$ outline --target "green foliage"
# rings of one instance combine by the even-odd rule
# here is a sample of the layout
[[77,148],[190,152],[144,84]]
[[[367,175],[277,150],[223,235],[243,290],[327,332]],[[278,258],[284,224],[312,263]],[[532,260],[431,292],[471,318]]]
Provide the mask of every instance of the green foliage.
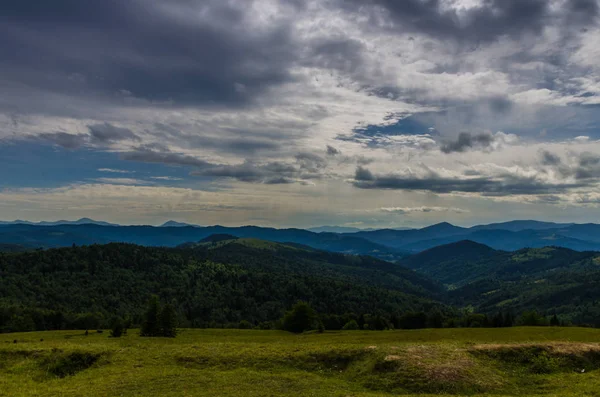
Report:
[[524,326],[548,326],[548,321],[544,317],[540,315],[535,311],[528,311],[523,313],[517,321],[518,324]]
[[317,314],[313,308],[306,302],[299,301],[293,306],[291,310],[286,313],[283,319],[283,329],[293,333],[300,333],[314,329],[317,325]]
[[324,333],[325,329],[324,325],[320,320],[318,323],[317,329],[318,333]]
[[[330,253],[272,243],[266,248],[251,241],[241,239],[193,249],[172,249],[119,244],[81,246],[13,254],[0,253],[0,332],[63,329],[82,329],[111,328],[111,318],[118,316],[142,328],[142,333],[155,325],[145,324],[148,295],[158,295],[163,302],[177,302],[175,309],[180,327],[225,327],[245,320],[253,324],[268,324],[271,328],[297,300],[312,301],[317,311],[328,316],[343,316],[349,313],[381,313],[387,316],[409,310],[424,310],[443,305],[434,301],[439,286],[425,278],[400,266],[372,258]],[[339,319],[329,323],[323,319],[326,329],[340,329],[350,318]]]
[[175,337],[177,333],[177,317],[176,313],[175,308],[172,304],[167,304],[163,306],[159,317],[160,323],[160,333],[156,336],[171,337]]
[[343,330],[359,330],[360,328],[356,320],[350,320],[343,326]]
[[247,320],[243,320],[238,324],[238,328],[241,329],[252,329],[253,327],[253,325],[249,322]]
[[111,327],[110,334],[111,337],[116,338],[121,337],[125,332],[125,327],[122,319],[117,317],[113,321],[113,323]]
[[161,335],[161,317],[160,315],[161,311],[158,296],[154,295],[149,300],[147,309],[144,318],[140,331],[140,336],[148,336],[152,337]]

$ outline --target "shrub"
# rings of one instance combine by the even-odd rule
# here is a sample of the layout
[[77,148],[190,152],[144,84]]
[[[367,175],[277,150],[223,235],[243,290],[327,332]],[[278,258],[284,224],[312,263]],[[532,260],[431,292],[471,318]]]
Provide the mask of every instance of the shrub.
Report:
[[120,337],[124,334],[125,330],[125,328],[123,322],[120,318],[115,318],[113,321],[110,332],[110,337],[116,338]]
[[354,320],[350,320],[344,325],[342,329],[345,330],[359,330],[359,326],[357,322]]
[[248,321],[247,320],[243,320],[239,322],[238,327],[240,329],[251,329],[253,328],[252,324]]
[[317,324],[317,315],[313,308],[306,302],[299,301],[299,302],[295,304],[291,310],[286,313],[283,319],[283,329],[290,332],[297,333],[301,333],[315,328]]

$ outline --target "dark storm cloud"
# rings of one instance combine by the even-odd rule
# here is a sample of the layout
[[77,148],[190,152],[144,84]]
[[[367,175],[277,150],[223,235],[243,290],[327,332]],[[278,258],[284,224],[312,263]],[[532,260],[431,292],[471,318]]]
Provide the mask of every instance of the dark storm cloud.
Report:
[[547,165],[554,166],[560,165],[562,162],[559,156],[550,152],[546,150],[542,150],[540,153],[541,161],[543,165]]
[[489,106],[491,110],[495,113],[500,114],[505,114],[509,113],[512,108],[513,104],[509,99],[502,97],[494,97],[496,98],[491,98],[489,101]]
[[591,184],[592,183],[600,179],[600,155],[589,152],[585,152],[577,154],[572,154],[570,157],[571,163],[564,163],[559,156],[543,149],[540,154],[542,164],[549,167],[557,172],[562,178],[572,177],[579,181],[583,181]]
[[246,103],[271,86],[291,80],[288,70],[295,50],[288,21],[283,16],[265,29],[255,28],[248,19],[248,4],[213,0],[197,1],[179,0],[168,2],[153,0],[135,0],[123,1],[111,0],[87,2],[76,0],[37,1],[33,0],[8,0],[0,3],[0,56],[2,77],[8,81],[21,83],[25,86],[73,95],[87,95],[91,92],[109,95],[124,93],[128,96],[154,101],[173,101],[178,104],[195,103],[238,105]]
[[319,156],[309,153],[299,153],[296,157],[296,163],[289,163],[277,161],[263,163],[247,160],[239,164],[216,164],[191,156],[172,152],[165,148],[158,148],[142,146],[133,151],[124,153],[120,157],[126,160],[180,166],[188,166],[196,168],[189,175],[219,178],[231,178],[250,183],[279,184],[299,183],[306,184],[306,180],[322,178],[326,164],[325,160]]
[[369,24],[374,26],[408,32],[423,33],[442,40],[453,40],[473,42],[487,42],[495,40],[502,36],[517,38],[526,33],[539,33],[546,25],[561,23],[567,30],[575,20],[580,26],[591,23],[598,14],[598,3],[594,0],[586,0],[566,1],[558,12],[551,9],[549,0],[483,0],[480,6],[461,11],[444,7],[445,2],[441,0],[340,0],[337,2],[350,11],[370,15]]
[[472,149],[483,149],[487,148],[494,142],[494,138],[492,134],[485,134],[487,133],[473,135],[469,133],[464,132],[460,133],[456,141],[452,141],[444,143],[441,147],[441,151],[445,153],[462,152]]
[[109,123],[103,123],[88,126],[89,131],[93,142],[100,143],[108,143],[126,140],[130,140],[139,141],[140,139],[137,135],[127,128],[119,127],[113,125]]
[[188,147],[210,149],[215,149],[229,153],[244,155],[254,154],[269,151],[274,152],[282,148],[281,138],[278,140],[260,135],[262,131],[254,131],[249,129],[240,131],[222,130],[216,127],[206,126],[202,126],[212,134],[204,135],[196,131],[185,133],[178,128],[174,126],[161,123],[155,123],[151,132],[153,136],[160,137],[168,141],[175,141],[184,147]]
[[170,152],[168,149],[159,150],[155,150],[155,148],[141,147],[134,151],[124,153],[120,156],[126,160],[137,161],[142,162],[184,166],[205,167],[214,166],[210,163],[192,156],[184,155]]
[[82,146],[87,142],[89,137],[83,134],[72,134],[61,132],[57,132],[55,133],[43,133],[38,136],[38,139],[40,139],[51,142],[64,148],[69,149],[76,149]]
[[534,195],[563,193],[569,189],[588,186],[584,183],[549,183],[534,177],[526,177],[509,174],[499,175],[494,177],[484,176],[469,178],[449,178],[441,176],[434,172],[422,177],[389,174],[376,176],[369,170],[363,167],[357,167],[353,183],[355,187],[363,189],[376,189],[420,191],[427,191],[440,194],[444,194],[456,192],[467,193],[478,193],[484,196]]
[[586,152],[581,154],[578,160],[578,164],[574,170],[574,174],[577,179],[593,179],[600,178],[600,155],[592,153]]
[[302,63],[309,66],[335,70],[348,73],[355,73],[363,64],[365,45],[357,40],[340,37],[338,38],[328,38],[315,40],[309,44],[310,51],[302,57]]

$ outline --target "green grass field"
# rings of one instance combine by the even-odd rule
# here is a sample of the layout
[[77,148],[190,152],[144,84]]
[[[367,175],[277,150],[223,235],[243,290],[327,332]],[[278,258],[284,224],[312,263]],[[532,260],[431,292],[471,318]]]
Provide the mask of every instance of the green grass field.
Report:
[[136,330],[121,338],[109,338],[107,332],[85,336],[82,331],[41,332],[0,335],[0,396],[331,396],[448,395],[505,396],[600,396],[600,330],[581,328],[508,328],[504,329],[453,329],[368,332],[356,331],[298,335],[275,331],[235,330],[182,330],[176,339],[139,337]]

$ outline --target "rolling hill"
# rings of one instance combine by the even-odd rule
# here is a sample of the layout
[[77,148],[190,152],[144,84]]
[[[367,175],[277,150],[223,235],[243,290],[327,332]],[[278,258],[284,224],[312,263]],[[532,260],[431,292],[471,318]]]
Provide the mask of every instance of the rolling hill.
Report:
[[560,247],[552,247],[521,249],[513,252],[501,251],[470,241],[462,241],[431,249],[402,260],[401,264],[445,284],[448,289],[448,302],[460,307],[471,306],[477,311],[490,314],[501,311],[519,313],[528,310],[535,310],[547,315],[558,314],[564,319],[580,324],[600,325],[600,252],[580,252]]
[[398,313],[414,310],[429,310],[435,306],[446,310],[444,305],[435,300],[444,293],[441,285],[411,270],[367,256],[354,256],[321,251],[295,244],[290,245],[248,238],[227,239],[222,236],[193,245],[177,248],[146,247],[119,243],[62,248],[22,253],[0,253],[0,329],[57,328],[68,318],[71,324],[100,316],[105,322],[115,315],[131,318],[137,325],[150,294],[158,294],[164,302],[176,302],[182,325],[198,327],[224,327],[245,320],[255,325],[279,320],[287,309],[299,300],[309,301],[323,315]]

